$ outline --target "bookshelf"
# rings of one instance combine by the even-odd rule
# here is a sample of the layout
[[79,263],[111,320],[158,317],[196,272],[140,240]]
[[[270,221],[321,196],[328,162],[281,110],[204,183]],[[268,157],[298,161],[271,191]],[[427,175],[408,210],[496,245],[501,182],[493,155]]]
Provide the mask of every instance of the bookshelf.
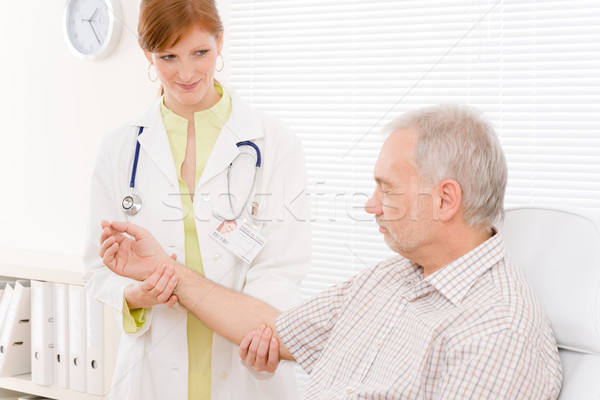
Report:
[[[83,278],[84,269],[81,255],[74,255],[4,248],[0,248],[0,276],[4,279],[22,279],[64,283],[72,285],[84,285]],[[0,377],[0,388],[14,391],[29,395],[35,395],[57,400],[98,400],[107,398],[113,371],[118,343],[118,334],[112,313],[109,309],[105,307],[104,318],[104,381],[105,395],[94,395],[55,386],[43,386],[31,381],[31,374],[26,374],[10,377]]]

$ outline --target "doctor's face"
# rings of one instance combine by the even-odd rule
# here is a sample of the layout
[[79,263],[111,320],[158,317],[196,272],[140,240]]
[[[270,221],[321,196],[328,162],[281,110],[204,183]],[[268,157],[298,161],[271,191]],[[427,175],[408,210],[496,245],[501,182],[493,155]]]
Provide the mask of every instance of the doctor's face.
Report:
[[174,45],[156,53],[146,53],[149,62],[154,64],[165,93],[165,105],[175,112],[181,114],[203,110],[209,108],[218,102],[219,96],[214,88],[214,75],[217,57],[222,49],[222,34],[216,37],[199,26],[194,26]]

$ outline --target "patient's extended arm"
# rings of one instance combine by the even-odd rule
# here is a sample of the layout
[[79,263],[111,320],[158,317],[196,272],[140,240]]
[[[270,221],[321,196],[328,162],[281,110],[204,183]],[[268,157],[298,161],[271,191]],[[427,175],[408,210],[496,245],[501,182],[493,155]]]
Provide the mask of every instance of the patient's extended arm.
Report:
[[[280,312],[268,304],[256,299],[221,286],[207,279],[169,257],[148,230],[127,222],[110,222],[103,221],[100,254],[105,265],[117,274],[139,280],[144,280],[153,273],[158,266],[172,266],[174,275],[177,275],[178,282],[174,292],[181,304],[214,331],[234,343],[239,345],[247,334],[262,325],[273,329]],[[281,342],[276,331],[272,332],[279,345],[279,354],[281,359],[294,360],[293,356]]]

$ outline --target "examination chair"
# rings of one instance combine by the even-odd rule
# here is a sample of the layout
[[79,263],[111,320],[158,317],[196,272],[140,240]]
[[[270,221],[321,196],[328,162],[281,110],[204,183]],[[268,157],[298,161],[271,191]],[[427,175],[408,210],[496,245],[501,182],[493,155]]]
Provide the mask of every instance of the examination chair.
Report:
[[504,223],[500,230],[503,234],[508,252],[512,260],[526,275],[550,320],[559,346],[564,374],[560,400],[600,400],[600,211],[558,207],[522,206],[507,210]]

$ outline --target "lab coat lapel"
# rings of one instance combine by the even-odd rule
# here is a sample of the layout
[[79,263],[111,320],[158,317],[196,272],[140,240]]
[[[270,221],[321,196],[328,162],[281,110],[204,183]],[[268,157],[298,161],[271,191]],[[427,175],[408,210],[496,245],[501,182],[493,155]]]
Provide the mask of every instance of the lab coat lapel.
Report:
[[222,129],[210,155],[202,175],[199,180],[197,189],[209,180],[217,175],[227,168],[239,154],[237,143],[244,141],[250,141],[264,137],[256,111],[250,109],[248,105],[235,94],[231,94],[232,100],[232,110],[229,118]]
[[143,115],[131,123],[136,126],[144,126],[144,130],[138,138],[141,148],[165,176],[171,184],[177,186],[178,182],[176,169],[167,134],[165,129],[160,110],[161,98]]

